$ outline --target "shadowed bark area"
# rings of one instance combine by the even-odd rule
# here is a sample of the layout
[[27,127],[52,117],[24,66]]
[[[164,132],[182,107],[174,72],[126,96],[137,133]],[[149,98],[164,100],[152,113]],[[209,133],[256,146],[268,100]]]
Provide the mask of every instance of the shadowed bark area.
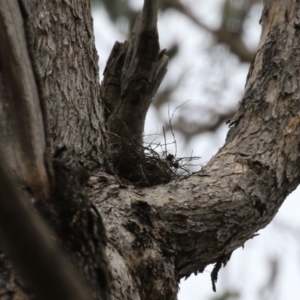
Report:
[[[0,39],[1,43],[0,58],[0,107],[1,123],[0,140],[1,214],[0,231],[1,235],[0,256],[0,297],[4,299],[95,299],[104,300],[110,298],[110,272],[105,253],[106,236],[101,216],[86,194],[85,187],[89,177],[88,171],[81,167],[65,166],[71,152],[79,154],[75,148],[71,149],[64,145],[65,150],[56,151],[56,162],[49,156],[50,148],[46,149],[46,140],[50,137],[47,126],[46,90],[39,71],[38,57],[35,57],[34,31],[34,26],[40,26],[32,13],[37,13],[42,18],[48,15],[34,9],[30,11],[27,6],[33,2],[24,2],[22,6],[17,0],[4,1],[0,5]],[[80,156],[73,155],[70,165],[80,163]],[[84,155],[93,160],[89,147]],[[88,170],[96,161],[89,161]],[[42,40],[42,44],[46,34],[42,31]],[[61,84],[60,78],[56,76],[57,83]],[[40,212],[44,221],[36,215]],[[99,165],[100,159],[95,163]],[[75,137],[78,132],[73,132]],[[79,21],[73,18],[73,22]]]
[[44,128],[44,121],[42,117],[41,107],[31,62],[29,57],[21,13],[18,2],[14,1],[2,1],[0,8],[0,87],[0,94],[1,98],[0,105],[0,144],[4,159],[6,163],[13,171],[16,174],[25,181],[32,190],[40,197],[48,198],[50,192],[49,181],[44,163],[44,158],[46,147]]
[[[105,107],[105,114],[108,132],[108,138],[110,149],[110,159],[115,169],[120,176],[134,183],[144,186],[168,182],[171,177],[168,171],[164,172],[164,168],[158,161],[152,160],[146,160],[144,155],[143,140],[144,125],[146,114],[155,94],[167,71],[168,58],[164,54],[164,50],[160,52],[159,47],[159,41],[157,29],[157,14],[158,12],[157,1],[144,1],[144,6],[141,13],[138,17],[130,38],[129,42],[120,43],[116,42],[112,50],[104,72],[104,77],[101,87],[101,94]],[[165,178],[160,181],[160,177]]]
[[[141,143],[145,115],[151,101],[166,71],[167,58],[159,50],[156,26],[157,1],[146,1],[129,42],[115,44],[107,65],[101,91],[106,112],[102,108],[99,97],[98,70],[92,31],[89,1],[55,2],[43,0],[30,2],[24,9],[28,19],[27,34],[33,39],[28,42],[36,59],[35,70],[39,85],[48,104],[51,140],[56,157],[56,178],[58,182],[52,190],[53,199],[48,203],[43,201],[41,210],[56,234],[58,239],[87,280],[96,273],[97,266],[110,270],[105,264],[104,245],[110,262],[113,281],[111,299],[176,299],[179,279],[204,270],[208,264],[217,263],[211,279],[215,285],[218,269],[228,261],[232,252],[243,244],[271,221],[286,197],[300,183],[299,158],[300,133],[299,76],[300,57],[299,53],[300,3],[290,0],[266,0],[262,18],[263,29],[259,48],[249,72],[245,94],[237,113],[231,121],[230,128],[225,144],[204,168],[191,176],[150,188],[138,188],[130,185],[114,174],[109,174],[99,168],[105,156],[115,165],[121,138],[130,143]],[[105,281],[101,276],[92,277],[92,288],[95,299],[102,298],[101,289]],[[92,209],[91,200],[101,213],[107,234],[106,244],[100,221]],[[89,170],[91,177],[87,184],[89,199],[84,191],[87,177],[84,170]],[[7,281],[7,273],[0,263],[2,283]],[[104,128],[106,123],[108,128],[106,144]],[[54,209],[54,219],[47,216]],[[64,145],[66,151],[57,151]]]
[[9,254],[10,259],[12,259],[14,266],[23,279],[18,278],[18,283],[21,284],[21,289],[15,286],[17,281],[15,277],[13,268],[10,267],[6,256],[0,249],[1,257],[0,278],[1,298],[8,299],[7,291],[3,285],[3,274],[9,277],[11,284],[10,294],[16,299],[28,298],[23,294],[35,294],[35,297],[46,300],[60,299],[71,300],[86,300],[91,298],[91,293],[83,283],[82,278],[80,278],[74,268],[62,253],[53,238],[51,233],[39,216],[35,213],[27,195],[19,190],[13,182],[13,178],[3,164],[3,157],[0,152],[0,188],[1,192],[0,201],[0,228],[1,244]]

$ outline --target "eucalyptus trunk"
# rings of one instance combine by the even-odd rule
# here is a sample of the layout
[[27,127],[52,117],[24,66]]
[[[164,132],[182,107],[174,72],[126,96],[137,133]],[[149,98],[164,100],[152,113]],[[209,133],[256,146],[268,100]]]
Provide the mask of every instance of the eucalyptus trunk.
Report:
[[[214,289],[220,267],[228,262],[233,251],[255,236],[256,232],[270,223],[286,197],[296,188],[300,181],[300,95],[299,69],[300,65],[300,3],[292,0],[265,0],[261,21],[262,25],[261,39],[250,69],[243,98],[233,119],[224,145],[202,169],[189,177],[157,182],[144,178],[144,173],[158,174],[161,165],[144,164],[145,172],[137,173],[137,161],[147,159],[142,146],[142,137],[147,110],[167,70],[168,58],[159,46],[157,27],[157,1],[146,0],[129,41],[115,44],[108,60],[101,86],[99,80],[98,56],[95,48],[90,1],[6,0],[0,3],[0,139],[3,165],[1,169],[2,190],[9,190],[0,199],[0,210],[9,207],[19,226],[16,232],[21,236],[28,235],[26,248],[19,247],[8,221],[0,223],[4,251],[0,253],[0,299],[29,299],[42,296],[44,291],[65,291],[56,295],[56,299],[76,299],[66,287],[73,281],[77,299],[86,299],[85,292],[95,299],[176,299],[179,279],[204,270],[207,265],[215,263],[212,279]],[[49,260],[47,250],[54,248],[59,259],[53,258],[57,268],[49,285],[42,286],[52,266],[45,264],[38,278],[34,275],[40,264],[31,256],[32,271],[24,262],[26,249],[35,249],[40,246],[46,249],[38,253],[42,260]],[[40,219],[34,214],[32,228],[29,232],[27,215],[39,210]],[[26,203],[27,211],[16,210],[18,204]],[[68,265],[59,269],[61,260]],[[60,278],[61,290],[55,279]],[[40,233],[33,228],[45,228]],[[66,267],[70,272],[68,277],[64,272]],[[9,191],[17,193],[9,197]]]

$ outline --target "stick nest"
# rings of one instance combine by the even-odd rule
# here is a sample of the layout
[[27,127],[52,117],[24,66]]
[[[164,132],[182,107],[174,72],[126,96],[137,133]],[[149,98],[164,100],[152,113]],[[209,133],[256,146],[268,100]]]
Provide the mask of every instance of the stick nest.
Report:
[[[195,164],[191,164],[192,161],[199,160],[200,157],[194,157],[196,156],[178,158],[174,155],[168,152],[166,148],[167,144],[150,144],[146,146],[138,146],[124,140],[123,139],[122,143],[118,143],[117,151],[112,151],[115,152],[113,162],[114,166],[120,176],[136,186],[141,187],[148,187],[161,184],[165,184],[175,179],[192,174],[189,166],[195,166]],[[156,152],[159,147],[161,151]]]

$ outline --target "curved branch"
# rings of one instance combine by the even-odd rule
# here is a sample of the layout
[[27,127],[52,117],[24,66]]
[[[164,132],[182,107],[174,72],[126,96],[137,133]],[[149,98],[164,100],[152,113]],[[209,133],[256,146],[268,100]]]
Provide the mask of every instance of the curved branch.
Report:
[[[300,138],[300,86],[299,75],[300,59],[298,54],[300,46],[299,35],[299,22],[300,4],[294,1],[276,1],[266,0],[262,18],[263,28],[259,49],[252,64],[249,74],[244,97],[237,113],[231,122],[231,127],[225,144],[201,171],[185,179],[174,181],[164,186],[158,186],[141,190],[132,188],[120,189],[116,184],[104,186],[99,177],[93,177],[93,196],[99,204],[107,229],[108,236],[111,241],[118,241],[116,247],[128,264],[128,268],[132,274],[148,273],[148,279],[154,270],[164,269],[164,278],[149,279],[147,286],[137,282],[141,294],[156,293],[163,286],[166,294],[175,296],[174,281],[165,279],[178,276],[177,280],[194,272],[202,272],[207,265],[216,262],[219,269],[221,262],[227,261],[232,251],[241,246],[260,229],[265,227],[273,218],[284,200],[300,183],[300,156],[299,152]],[[106,201],[106,196],[110,194],[110,200]]]

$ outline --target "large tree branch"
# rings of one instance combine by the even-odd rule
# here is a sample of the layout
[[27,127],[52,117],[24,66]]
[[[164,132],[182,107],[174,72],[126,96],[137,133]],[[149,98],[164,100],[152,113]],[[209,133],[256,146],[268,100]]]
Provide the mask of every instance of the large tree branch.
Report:
[[[300,181],[299,165],[300,161],[299,149],[300,141],[299,71],[300,61],[298,53],[299,46],[299,22],[300,4],[290,0],[284,1],[267,0],[265,4],[262,19],[263,28],[259,49],[250,70],[245,93],[239,109],[233,120],[225,144],[202,170],[188,178],[172,182],[166,185],[141,190],[133,188],[121,189],[116,183],[109,185],[103,181],[102,177],[93,177],[93,189],[92,193],[103,215],[109,238],[126,262],[131,274],[147,273],[149,279],[163,267],[165,277],[149,280],[147,286],[143,285],[142,276],[136,284],[147,300],[147,293],[159,293],[163,284],[166,293],[175,295],[175,283],[168,278],[189,276],[193,272],[202,272],[208,264],[226,262],[232,251],[241,246],[260,229],[265,227],[273,218],[285,198],[296,188]],[[113,267],[123,273],[125,267],[113,265]]]
[[44,126],[38,92],[32,67],[29,57],[21,12],[17,1],[5,1],[1,1],[0,10],[0,97],[0,129],[1,133],[0,140],[0,145],[3,152],[4,159],[11,169],[16,173],[18,177],[25,181],[29,188],[37,195],[42,198],[48,198],[50,191],[49,181],[44,162],[44,155],[46,150]]
[[[0,207],[0,230],[4,249],[8,254],[1,249],[1,287],[3,293],[24,299],[33,292],[43,299],[89,299],[97,293],[97,299],[109,299],[109,269],[105,254],[105,231],[100,217],[84,192],[84,187],[89,176],[83,168],[69,169],[56,162],[52,175],[58,179],[50,187],[46,171],[44,156],[46,148],[44,127],[41,102],[48,90],[41,79],[34,51],[36,49],[32,43],[35,20],[31,20],[32,24],[27,24],[25,36],[23,19],[17,0],[0,2],[0,40],[1,44],[0,55],[0,103],[1,107],[0,162],[0,188],[1,192]],[[86,165],[90,168],[93,157],[88,146],[85,153],[79,153],[74,150],[75,154],[72,158],[76,164],[87,157]],[[52,228],[51,232],[30,205],[34,203]],[[55,242],[60,243],[68,253],[76,268],[64,257]],[[91,291],[89,294],[81,281],[78,269],[88,282]],[[10,265],[11,258],[18,272],[23,276],[21,280]],[[24,2],[23,13],[28,14],[28,2]],[[7,284],[7,276],[11,284],[10,291],[3,283]],[[40,85],[40,98],[37,90],[36,79]],[[28,49],[32,50],[30,63]],[[21,192],[21,188],[25,189],[28,193]],[[95,153],[100,153],[101,149],[96,149]],[[4,151],[4,158],[2,154],[2,147]],[[77,133],[75,129],[74,139]]]
[[[50,186],[46,171],[44,154],[46,150],[44,123],[41,105],[43,94],[39,97],[36,81],[40,79],[38,73],[35,79],[33,68],[37,68],[35,58],[30,62],[28,48],[34,51],[33,45],[26,42],[26,38],[33,38],[30,26],[26,26],[26,34],[24,28],[23,17],[17,0],[9,1],[4,0],[0,5],[0,106],[1,121],[0,142],[0,222],[1,248],[1,294],[10,295],[24,299],[32,293],[43,299],[89,299],[97,290],[97,299],[109,299],[109,273],[105,253],[105,233],[101,219],[86,196],[83,188],[89,176],[79,168],[73,170],[57,165],[52,175],[58,180]],[[50,231],[32,206],[33,202],[52,227]],[[59,242],[76,264],[76,269],[62,253],[58,246]],[[82,283],[78,270],[84,275],[92,292],[87,292],[87,288]],[[10,277],[11,288],[3,287],[6,277]],[[71,243],[75,238],[80,239],[81,248]],[[97,251],[98,256],[92,257],[89,253]],[[14,264],[15,269],[10,267],[10,258]],[[66,202],[69,212],[65,212]],[[41,85],[40,93],[45,91]],[[29,192],[24,193],[21,188]],[[55,233],[56,239],[52,239]]]
[[42,87],[42,96],[46,100],[49,117],[49,123],[53,153],[62,148],[66,149],[60,154],[60,159],[66,163],[75,166],[79,164],[91,169],[99,166],[105,159],[104,117],[103,108],[100,102],[100,93],[98,57],[95,47],[92,20],[89,1],[78,1],[72,5],[69,1],[58,2],[45,0],[34,0],[32,1],[22,1],[24,6],[26,28],[28,35],[28,42],[36,61],[36,75]]

